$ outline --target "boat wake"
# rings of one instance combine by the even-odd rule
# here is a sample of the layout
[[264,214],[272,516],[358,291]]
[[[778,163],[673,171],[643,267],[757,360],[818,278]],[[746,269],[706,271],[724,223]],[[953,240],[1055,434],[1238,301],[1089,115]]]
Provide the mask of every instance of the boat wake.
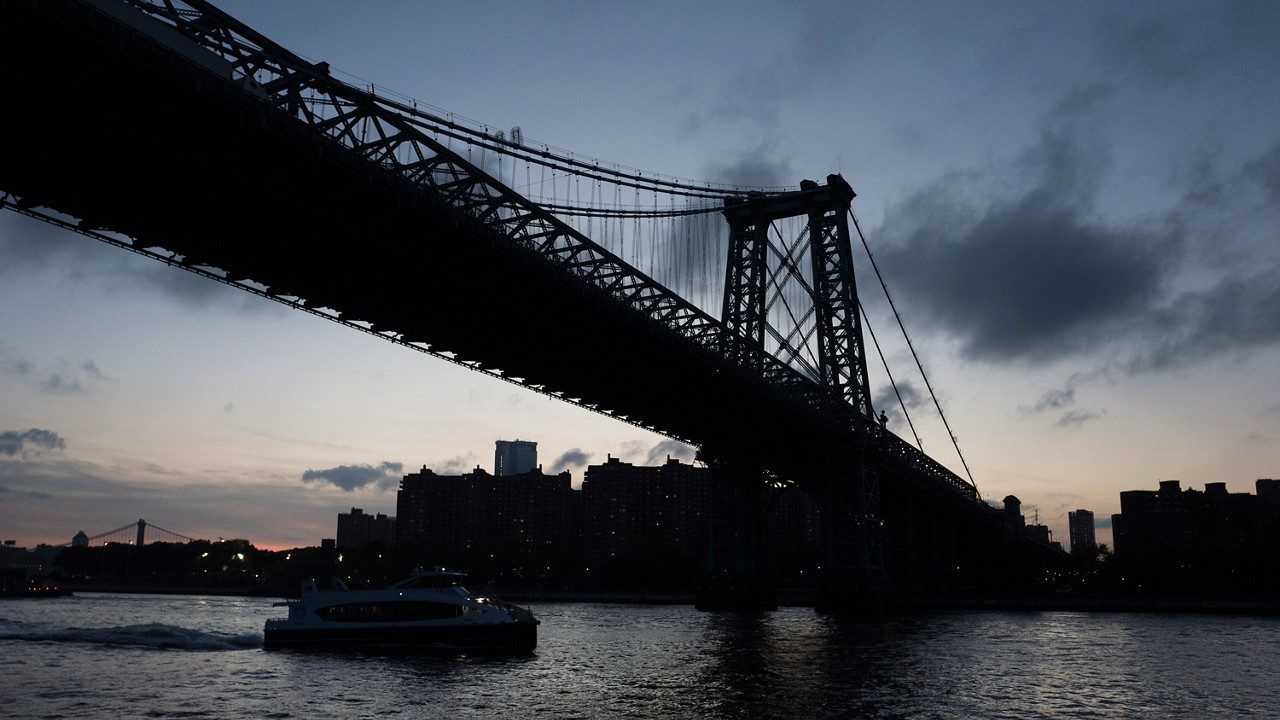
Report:
[[8,620],[0,618],[0,640],[11,640],[56,643],[77,643],[121,647],[173,650],[204,651],[226,651],[259,648],[262,644],[261,635],[205,632],[183,627],[156,623],[98,628],[60,628]]

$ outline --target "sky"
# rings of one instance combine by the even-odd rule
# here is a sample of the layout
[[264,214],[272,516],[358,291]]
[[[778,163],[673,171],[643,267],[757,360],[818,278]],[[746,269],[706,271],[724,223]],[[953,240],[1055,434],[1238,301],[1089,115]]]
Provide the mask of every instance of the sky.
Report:
[[[1152,488],[1163,478],[1252,492],[1254,478],[1280,476],[1280,45],[1280,5],[1273,3],[458,3],[220,2],[219,6],[288,48],[351,75],[497,127],[521,126],[526,137],[646,170],[723,182],[788,185],[840,171],[859,194],[853,204],[985,498],[1014,494],[1064,541],[1068,509],[1094,509],[1104,543],[1122,490]],[[535,439],[544,467],[574,474],[612,454],[642,464],[689,451],[652,434],[14,214],[0,212],[0,536],[28,545],[113,529],[139,519],[189,536],[246,538],[267,547],[307,546],[333,534],[336,513],[351,507],[393,514],[397,479],[423,465],[444,473],[491,466],[494,439]],[[883,302],[867,300],[929,454],[960,470],[904,345],[892,340]],[[889,388],[873,373],[880,407]],[[858,267],[864,296],[875,282]]]

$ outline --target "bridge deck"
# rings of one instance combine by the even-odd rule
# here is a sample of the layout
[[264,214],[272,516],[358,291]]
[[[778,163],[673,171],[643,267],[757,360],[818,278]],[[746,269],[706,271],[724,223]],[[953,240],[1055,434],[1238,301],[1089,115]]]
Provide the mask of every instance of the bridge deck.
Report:
[[[0,167],[0,190],[185,257],[343,315],[479,363],[696,444],[725,443],[753,447],[781,467],[800,468],[835,443],[852,441],[852,431],[770,389],[705,345],[637,313],[598,288],[554,267],[486,225],[268,105],[242,84],[219,77],[217,64],[110,20],[81,2],[8,3],[0,14],[0,72],[17,112],[0,113],[0,139],[6,151]],[[963,480],[893,436],[889,470],[924,486],[972,497]]]

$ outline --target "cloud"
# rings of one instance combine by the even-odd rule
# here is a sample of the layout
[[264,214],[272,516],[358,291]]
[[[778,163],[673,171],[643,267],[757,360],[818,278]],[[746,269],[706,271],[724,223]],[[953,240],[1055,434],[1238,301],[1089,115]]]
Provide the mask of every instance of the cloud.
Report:
[[1208,289],[1183,293],[1166,306],[1158,308],[1151,314],[1144,329],[1150,337],[1147,344],[1126,364],[1131,371],[1152,371],[1181,367],[1229,352],[1265,347],[1280,341],[1280,269],[1268,269],[1242,277],[1228,276]]
[[668,457],[689,461],[695,457],[695,450],[690,446],[675,440],[666,439],[660,441],[649,449],[645,458],[644,465],[656,465],[664,463]]
[[39,384],[39,388],[42,393],[51,394],[82,394],[86,392],[83,386],[78,380],[73,377],[65,376],[59,373],[53,373]]
[[[1028,182],[980,201],[960,195],[954,173],[911,194],[889,210],[878,234],[883,246],[877,253],[888,279],[905,303],[911,320],[956,340],[963,358],[999,364],[1049,365],[1072,357],[1092,357],[1097,365],[1090,373],[1105,373],[1112,368],[1131,373],[1160,371],[1280,344],[1280,265],[1241,223],[1234,232],[1252,243],[1235,266],[1189,262],[1214,251],[1231,227],[1214,228],[1181,208],[1128,222],[1105,221],[1096,210],[1092,192],[1107,165],[1106,153],[1081,142],[1083,120],[1111,95],[1104,85],[1068,94],[1014,169],[995,167],[975,173],[963,185],[980,185],[983,177],[997,184],[1001,173],[1029,173]],[[1243,167],[1260,169],[1280,162],[1280,153],[1273,151]],[[1042,397],[1044,411],[1074,398],[1066,391]],[[1204,192],[1202,180],[1194,180],[1187,196]]]
[[0,371],[13,375],[29,375],[34,369],[34,365],[30,360],[23,358],[0,357]]
[[93,383],[107,382],[111,381],[90,358],[76,364],[63,358],[46,362],[24,357],[0,343],[0,372],[17,377],[28,378],[39,392],[47,394],[62,395],[84,394]]
[[429,466],[432,471],[440,475],[458,475],[467,473],[473,470],[476,466],[476,457],[474,453],[470,452],[460,455],[437,462]]
[[1027,410],[1032,413],[1040,413],[1050,410],[1062,409],[1071,405],[1075,402],[1075,388],[1050,388]]
[[[905,418],[902,412],[901,405],[906,405],[908,412],[923,407],[927,409],[927,401],[919,387],[909,380],[898,380],[896,394],[892,385],[883,386],[878,392],[873,395],[872,403],[874,408],[885,413],[889,420],[889,426],[897,426],[905,424]],[[901,404],[898,401],[901,394]]]
[[584,467],[592,457],[592,453],[586,452],[578,448],[572,448],[561,454],[551,465],[552,472],[559,472],[571,468]]
[[1106,414],[1106,410],[1073,409],[1063,414],[1055,423],[1055,427],[1066,428],[1072,428],[1081,426],[1091,421],[1098,420]]
[[396,462],[385,461],[376,466],[366,464],[352,465],[343,465],[321,470],[308,469],[301,475],[301,480],[305,483],[331,484],[346,492],[364,489],[371,486],[380,491],[386,491],[397,486],[403,474],[403,464]]
[[18,455],[26,456],[28,451],[38,452],[65,449],[66,445],[65,440],[56,432],[49,430],[34,428],[25,430],[0,432],[0,455],[11,457]]
[[898,239],[878,253],[889,280],[910,303],[915,317],[958,338],[963,356],[980,360],[1045,362],[1095,349],[1123,331],[1122,320],[1136,316],[1153,303],[1182,248],[1178,227],[1112,227],[1093,218],[1077,184],[1093,172],[1079,149],[1063,136],[1045,135],[1039,147],[1040,180],[1020,196],[981,207],[965,207],[944,182],[926,188],[892,209],[884,224],[885,235]]
[[93,360],[84,360],[79,366],[85,373],[89,377],[96,380],[106,380],[106,377]]
[[1090,371],[1078,371],[1071,374],[1061,386],[1047,389],[1041,395],[1031,406],[1019,406],[1018,411],[1024,415],[1039,414],[1051,411],[1063,410],[1074,405],[1077,400],[1076,392],[1078,387],[1087,382],[1102,379],[1110,380],[1111,374],[1106,368]]

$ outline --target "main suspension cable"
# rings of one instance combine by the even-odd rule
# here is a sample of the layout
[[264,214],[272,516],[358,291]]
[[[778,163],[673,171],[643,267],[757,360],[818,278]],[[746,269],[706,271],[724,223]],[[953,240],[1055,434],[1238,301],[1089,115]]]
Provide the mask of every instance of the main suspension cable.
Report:
[[850,210],[849,214],[862,244],[901,331],[905,339],[941,419],[967,475],[971,485],[977,491],[976,483],[961,450],[956,436],[949,425],[936,394],[933,389],[917,352],[911,340],[868,243],[855,215]]
[[599,218],[668,218],[717,213],[723,211],[723,205],[700,206],[682,209],[648,210],[623,208],[606,205],[571,205],[544,203],[538,203],[542,208],[559,215]]
[[858,307],[864,320],[864,324],[872,339],[885,371],[916,442],[918,448],[923,452],[922,441],[911,419],[906,405],[892,374],[882,349],[875,334],[869,318],[859,300]]

